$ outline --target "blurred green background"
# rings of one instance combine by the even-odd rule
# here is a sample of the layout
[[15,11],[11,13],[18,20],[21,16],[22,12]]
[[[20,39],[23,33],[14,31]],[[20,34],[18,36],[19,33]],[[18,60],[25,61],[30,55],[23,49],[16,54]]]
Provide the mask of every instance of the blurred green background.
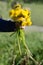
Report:
[[[34,58],[39,62],[41,62],[43,59],[43,32],[39,31],[41,30],[34,32],[36,31],[32,31],[28,29],[26,30],[25,31],[26,42],[29,48],[32,53]],[[18,1],[22,4],[24,8],[26,8],[30,9],[31,13],[31,18],[34,26],[41,26],[43,31],[43,0],[15,0]],[[0,65],[7,65],[7,64],[8,60],[9,57],[10,59],[12,52],[11,51],[13,47],[14,43],[14,36],[10,37],[11,31],[10,33],[6,32],[8,33],[0,33]],[[6,20],[10,19],[9,16],[9,10],[11,9],[10,5],[11,7],[11,2],[14,0],[0,0],[0,17],[1,15],[3,19],[8,19]],[[30,65],[36,65],[32,63],[33,64],[30,63]],[[43,65],[43,61],[42,64],[40,65]],[[8,64],[8,65],[12,65],[10,64]],[[30,29],[31,29],[31,28],[30,27]],[[37,29],[37,28],[36,27],[36,29]],[[39,29],[40,29],[40,28],[39,27]],[[5,60],[6,60],[6,61],[5,62]]]

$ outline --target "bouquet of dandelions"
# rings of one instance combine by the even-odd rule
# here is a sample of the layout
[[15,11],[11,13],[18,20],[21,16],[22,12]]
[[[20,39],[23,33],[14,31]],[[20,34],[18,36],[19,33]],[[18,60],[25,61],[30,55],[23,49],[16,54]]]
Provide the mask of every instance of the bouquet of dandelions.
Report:
[[[25,41],[25,37],[23,27],[28,26],[30,26],[32,24],[30,14],[31,14],[29,10],[25,9],[24,10],[18,2],[17,5],[16,3],[10,11],[9,14],[11,18],[13,21],[14,22],[16,22],[16,32],[13,34],[15,34],[15,38],[14,41],[15,39],[14,48],[14,55],[17,55],[15,56],[14,56],[13,63],[14,65],[14,58],[15,60],[18,56],[20,59],[20,55],[21,57],[27,55],[29,57],[31,57],[31,53],[30,50],[29,50],[27,45]],[[21,61],[20,61],[16,64],[18,65]],[[11,37],[13,35],[12,33]],[[19,58],[18,60],[20,60]]]

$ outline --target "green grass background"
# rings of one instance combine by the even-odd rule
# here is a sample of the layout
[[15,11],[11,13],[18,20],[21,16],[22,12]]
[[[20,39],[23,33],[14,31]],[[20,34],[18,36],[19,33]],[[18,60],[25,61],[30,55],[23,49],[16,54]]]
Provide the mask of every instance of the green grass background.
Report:
[[[26,32],[25,34],[26,40],[26,42],[29,48],[32,53],[34,58],[39,62],[43,59],[43,33],[37,32]],[[14,34],[11,38],[10,35],[12,33],[0,33],[0,65],[6,65],[4,64],[8,65],[7,64],[10,58],[11,60],[12,57],[12,50],[14,46],[15,40]],[[10,64],[9,63],[9,65],[10,65]],[[43,65],[43,64],[42,63],[42,65]]]
[[[34,58],[40,62],[43,58],[43,32],[32,32],[28,31],[30,32],[26,31],[25,34],[26,38],[26,42],[29,48],[32,53]],[[5,33],[0,33],[0,65],[6,65],[8,61],[8,58],[11,58],[12,54],[12,51],[11,50],[13,49],[14,41],[14,34],[11,38],[10,35],[12,33],[7,33],[9,32]],[[43,4],[39,3],[41,4],[37,3],[35,3],[27,4],[29,3],[25,4],[23,2],[23,6],[26,8],[30,8],[31,12],[31,16],[33,24],[34,25],[38,25],[43,26]],[[3,19],[9,19],[9,14],[8,16],[9,12],[9,8],[7,8],[7,4],[4,2],[0,2],[0,15],[2,15]],[[6,63],[5,61],[6,59]],[[43,64],[42,63],[42,65],[43,65]]]

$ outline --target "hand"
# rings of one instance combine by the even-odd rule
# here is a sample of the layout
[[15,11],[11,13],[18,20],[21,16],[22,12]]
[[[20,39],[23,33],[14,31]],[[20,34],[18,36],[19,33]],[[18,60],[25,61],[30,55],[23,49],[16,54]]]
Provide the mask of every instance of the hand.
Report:
[[25,29],[25,26],[20,26],[21,29]]

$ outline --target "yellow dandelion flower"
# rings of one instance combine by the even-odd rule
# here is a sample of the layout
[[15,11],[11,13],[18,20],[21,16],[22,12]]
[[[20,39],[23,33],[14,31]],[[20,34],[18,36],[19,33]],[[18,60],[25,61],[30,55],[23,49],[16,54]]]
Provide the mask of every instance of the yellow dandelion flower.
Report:
[[26,9],[25,10],[28,16],[31,14],[30,10]]
[[29,16],[30,15],[30,11],[26,10],[28,9],[23,10],[22,8],[22,16],[23,14],[26,19],[28,15]]
[[16,9],[21,8],[21,4],[18,3],[14,5],[13,8],[15,9],[18,8]]
[[[12,9],[11,11],[10,9],[9,16],[12,18],[10,19],[16,20],[18,15],[20,14],[20,10],[17,10]],[[17,12],[19,11],[19,13]]]
[[28,26],[32,25],[31,18],[29,16],[27,19],[24,19],[26,20],[22,22],[22,26]]
[[29,26],[33,23],[32,22],[28,22],[24,21],[26,22],[22,22],[22,26]]
[[17,22],[22,22],[21,26],[22,25],[23,26],[27,26],[32,24],[30,16],[31,13],[30,10],[24,9],[22,9],[20,4],[16,4],[15,6],[14,4],[14,9],[11,10],[9,14],[11,18],[12,19]]
[[26,26],[26,22],[22,22],[22,26]]
[[19,22],[25,22],[25,18],[21,17],[17,19]]
[[27,25],[32,25],[31,18],[30,17],[26,19]]
[[10,9],[9,16],[12,18],[14,15],[14,9],[12,9],[11,11]]
[[21,9],[15,9],[17,10],[13,10],[15,11],[15,15],[13,16],[18,17],[20,15],[21,11]]

